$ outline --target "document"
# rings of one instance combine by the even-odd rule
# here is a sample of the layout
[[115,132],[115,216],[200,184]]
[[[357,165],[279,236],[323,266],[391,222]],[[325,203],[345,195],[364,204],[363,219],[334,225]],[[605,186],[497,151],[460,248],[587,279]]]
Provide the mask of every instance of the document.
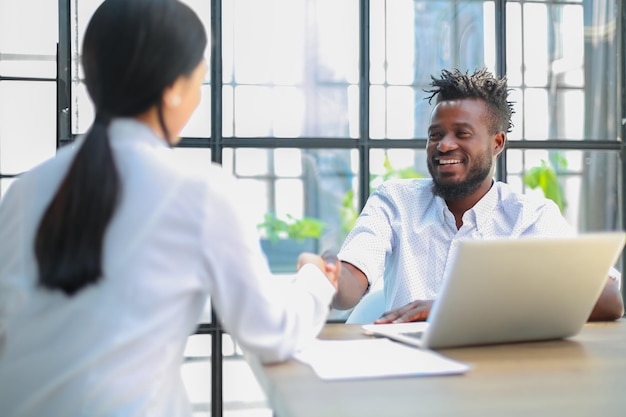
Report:
[[384,338],[378,339],[340,340],[316,340],[310,345],[295,355],[296,359],[311,366],[320,379],[330,380],[416,376],[462,374],[471,369],[470,365],[450,359],[433,351],[412,347]]

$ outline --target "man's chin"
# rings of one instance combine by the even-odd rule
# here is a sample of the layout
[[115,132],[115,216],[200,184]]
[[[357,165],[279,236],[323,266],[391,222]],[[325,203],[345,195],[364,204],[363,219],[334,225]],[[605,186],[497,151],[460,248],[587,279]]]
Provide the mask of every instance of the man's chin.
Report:
[[440,174],[435,178],[433,178],[433,182],[439,187],[444,187],[446,188],[451,187],[449,188],[457,187],[463,184],[463,179],[459,179],[458,176],[451,174]]
[[471,194],[473,190],[472,190],[467,187],[460,181],[448,178],[444,180],[440,179],[433,181],[432,188],[433,194],[442,198],[446,200],[456,200],[467,196]]

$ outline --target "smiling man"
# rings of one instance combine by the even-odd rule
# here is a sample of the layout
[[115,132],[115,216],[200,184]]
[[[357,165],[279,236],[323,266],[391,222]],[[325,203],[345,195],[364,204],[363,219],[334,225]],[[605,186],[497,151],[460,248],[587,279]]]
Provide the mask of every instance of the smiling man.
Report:
[[[428,129],[427,162],[432,179],[396,179],[387,181],[371,194],[354,227],[347,237],[338,255],[343,264],[339,287],[332,306],[338,309],[348,309],[356,305],[371,285],[379,279],[384,279],[385,313],[377,323],[426,320],[433,301],[438,295],[442,282],[459,240],[504,237],[541,236],[565,236],[575,234],[553,201],[543,198],[532,198],[512,191],[506,183],[494,181],[495,162],[505,147],[507,133],[511,131],[512,104],[509,100],[506,79],[497,79],[484,69],[472,74],[443,70],[440,78],[432,78],[429,102],[436,98]],[[623,315],[624,307],[620,291],[620,273],[613,269],[589,320],[615,320]]]

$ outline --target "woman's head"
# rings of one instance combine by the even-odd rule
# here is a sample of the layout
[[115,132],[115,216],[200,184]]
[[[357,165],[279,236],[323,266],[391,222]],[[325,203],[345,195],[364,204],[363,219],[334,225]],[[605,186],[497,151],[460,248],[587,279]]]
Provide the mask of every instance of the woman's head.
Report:
[[82,56],[86,85],[95,107],[98,119],[107,121],[114,116],[138,116],[156,105],[162,129],[169,140],[168,130],[164,124],[161,106],[164,91],[182,76],[190,77],[203,59],[207,38],[203,25],[195,13],[187,6],[176,0],[105,0],[93,15],[85,33]]

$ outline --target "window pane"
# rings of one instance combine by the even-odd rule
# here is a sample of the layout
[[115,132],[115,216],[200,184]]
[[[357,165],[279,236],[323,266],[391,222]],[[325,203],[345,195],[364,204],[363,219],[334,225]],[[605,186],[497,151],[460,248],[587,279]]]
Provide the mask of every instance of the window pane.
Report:
[[0,86],[0,173],[7,175],[15,175],[26,171],[54,155],[56,151],[56,90],[54,82],[1,81]]
[[[495,43],[493,25],[495,20],[493,2],[473,1],[435,1],[401,0],[393,1],[371,0],[371,58],[370,80],[372,84],[370,135],[374,139],[391,138],[395,139],[425,137],[429,112],[428,103],[424,101],[426,94],[423,90],[428,87],[432,75],[437,76],[444,69],[474,70],[485,66],[492,71],[495,60]],[[376,85],[386,89],[384,93],[378,91]]]
[[[620,228],[621,219],[619,214],[618,193],[618,183],[620,164],[617,152],[593,151],[559,151],[537,150],[507,150],[508,183],[517,191],[533,195],[545,195],[558,203],[562,201],[562,212],[572,226],[581,231],[615,230]],[[554,185],[551,179],[555,173],[558,179],[555,192],[539,187],[532,190],[530,178],[525,179],[525,175]]]
[[372,191],[382,184],[383,181],[394,178],[404,179],[413,178],[431,178],[427,166],[427,158],[425,150],[421,149],[375,149],[370,151],[370,189]]
[[528,140],[562,139],[575,140],[583,139],[585,134],[585,92],[581,89],[564,89],[553,92],[548,89],[538,88],[527,88],[523,89],[512,89],[508,99],[514,103],[513,130],[509,135],[509,140],[517,140],[521,138]]
[[[73,108],[72,121],[72,134],[84,134],[90,126],[94,118],[94,109],[83,81],[84,76],[80,58],[84,33],[91,17],[103,0],[74,0],[71,5],[72,21],[76,23],[72,25],[72,66],[72,104]],[[201,102],[182,132],[180,136],[189,137],[209,137],[211,126],[211,106],[209,78],[208,72],[202,90]],[[208,36],[208,45],[211,45],[210,16],[210,2],[205,0],[181,0],[194,10],[204,25]],[[210,47],[207,47],[205,54],[205,61],[210,64]]]
[[523,81],[524,60],[522,55],[524,50],[523,46],[522,31],[521,4],[517,2],[506,2],[506,28],[507,34],[506,41],[507,77],[509,86],[518,86],[522,85]]
[[548,117],[546,117],[549,113],[548,90],[536,88],[529,88],[524,90],[524,103],[525,103],[523,119],[524,121],[525,139],[536,140],[544,140],[550,138],[549,133],[550,126]]
[[58,2],[46,0],[31,0],[29,1],[4,1],[0,3],[0,72],[1,76],[54,78],[56,74],[56,47],[58,40]]
[[309,1],[301,0],[275,0],[264,2],[253,0],[224,1],[223,34],[225,96],[224,101],[224,136],[254,137],[258,136],[291,137],[311,136],[322,137],[356,137],[358,130],[358,99],[356,86],[358,79],[358,2],[354,0],[338,2],[330,0]]
[[522,139],[536,140],[555,139],[599,139],[616,140],[618,127],[617,114],[618,92],[617,80],[619,32],[613,29],[618,27],[617,5],[614,0],[590,2],[507,2],[507,74],[510,87],[517,89],[521,102],[516,103],[516,111],[524,116],[523,125],[516,122],[517,134]]

